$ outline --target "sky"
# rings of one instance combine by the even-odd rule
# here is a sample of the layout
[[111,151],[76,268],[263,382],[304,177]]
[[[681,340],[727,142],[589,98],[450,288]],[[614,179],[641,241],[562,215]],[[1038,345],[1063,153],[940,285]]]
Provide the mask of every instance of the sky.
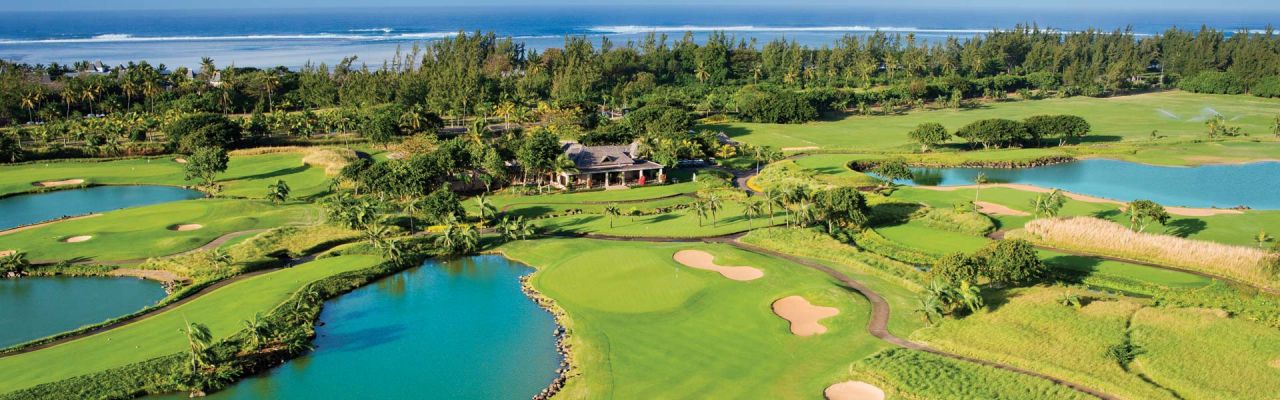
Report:
[[[0,11],[55,11],[100,10],[268,8],[363,7],[498,6],[531,6],[548,4],[567,5],[650,5],[659,4],[741,5],[745,4],[778,5],[779,0],[663,0],[649,1],[627,0],[243,0],[55,0],[42,1],[21,0],[0,0]],[[1280,10],[1280,0],[1224,0],[1212,2],[1200,0],[973,0],[960,2],[955,0],[904,0],[888,3],[896,7],[974,7],[1062,9],[1138,9],[1147,8],[1163,10],[1177,9],[1190,10]],[[833,6],[846,7],[869,6],[886,6],[885,1],[861,0],[793,0],[786,3],[790,6]]]

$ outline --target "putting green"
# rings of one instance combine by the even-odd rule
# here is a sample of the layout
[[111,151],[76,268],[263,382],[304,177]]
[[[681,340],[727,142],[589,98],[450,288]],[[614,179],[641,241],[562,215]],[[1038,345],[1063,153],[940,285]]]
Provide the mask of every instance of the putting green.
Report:
[[[83,258],[96,261],[112,261],[129,260],[168,255],[198,248],[227,233],[238,231],[278,227],[286,224],[314,222],[319,212],[314,205],[306,204],[294,204],[279,206],[260,200],[214,199],[197,199],[112,211],[98,217],[59,222],[36,228],[0,236],[0,249],[12,249],[28,252],[28,259],[45,261]],[[203,228],[189,231],[177,231],[170,228],[180,224],[201,224]],[[67,243],[63,240],[76,236],[93,236],[90,240],[77,243]]]
[[284,301],[294,292],[306,284],[340,273],[368,268],[378,264],[381,259],[371,256],[343,256],[323,259],[245,279],[208,293],[175,308],[128,325],[37,351],[0,358],[0,369],[7,372],[0,375],[0,393],[13,391],[181,352],[186,348],[186,339],[180,331],[186,321],[202,323],[209,327],[215,339],[229,337],[243,328],[241,321],[251,318],[256,313],[264,313]]
[[[569,380],[561,395],[570,398],[816,398],[850,363],[888,346],[865,332],[870,307],[864,299],[840,287],[826,275],[801,266],[736,249],[727,245],[618,242],[581,239],[557,239],[515,242],[504,245],[501,251],[539,269],[530,282],[542,293],[556,301],[568,314],[571,346],[582,375]],[[803,338],[790,333],[789,323],[773,313],[770,306],[778,298],[801,295],[814,304],[838,308],[841,314],[823,320],[827,333]],[[766,272],[762,278],[751,281],[735,281],[722,278],[718,273],[685,267],[672,260],[673,253],[686,249],[704,250],[714,255],[717,263],[758,267]]]

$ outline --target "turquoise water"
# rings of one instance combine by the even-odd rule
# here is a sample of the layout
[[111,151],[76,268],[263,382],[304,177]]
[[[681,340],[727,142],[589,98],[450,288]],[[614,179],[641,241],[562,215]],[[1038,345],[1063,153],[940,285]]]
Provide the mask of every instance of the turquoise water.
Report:
[[268,399],[362,398],[375,399],[528,399],[547,386],[554,378],[561,359],[555,348],[554,319],[522,294],[518,278],[531,270],[499,256],[481,256],[449,261],[427,261],[424,265],[382,280],[328,302],[321,314],[314,352],[211,396],[220,399]]
[[1092,159],[1042,167],[1016,169],[974,168],[916,169],[916,180],[899,183],[933,185],[972,185],[974,177],[980,173],[985,173],[989,182],[1029,184],[1049,188],[1057,188],[1072,192],[1124,201],[1146,198],[1168,206],[1209,207],[1229,208],[1242,205],[1255,209],[1280,209],[1280,162],[1263,162],[1244,164],[1179,167],[1156,166],[1106,159]]
[[16,196],[0,199],[0,230],[49,220],[62,217],[107,211],[131,207],[204,197],[201,192],[176,187],[160,186],[100,186],[81,189],[72,189],[43,193]]
[[135,278],[69,277],[27,277],[18,279],[0,279],[0,348],[6,347],[70,330],[86,325],[100,322],[137,311],[156,302],[166,295],[160,284]]

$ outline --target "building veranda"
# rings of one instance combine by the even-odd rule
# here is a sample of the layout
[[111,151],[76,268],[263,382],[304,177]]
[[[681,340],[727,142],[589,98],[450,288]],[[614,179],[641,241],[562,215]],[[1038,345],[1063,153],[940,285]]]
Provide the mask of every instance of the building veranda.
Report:
[[553,182],[557,187],[575,189],[600,188],[620,188],[665,182],[666,178],[663,165],[638,157],[638,144],[597,146],[587,146],[577,143],[565,143],[562,148],[567,158],[573,162],[576,170],[558,173]]

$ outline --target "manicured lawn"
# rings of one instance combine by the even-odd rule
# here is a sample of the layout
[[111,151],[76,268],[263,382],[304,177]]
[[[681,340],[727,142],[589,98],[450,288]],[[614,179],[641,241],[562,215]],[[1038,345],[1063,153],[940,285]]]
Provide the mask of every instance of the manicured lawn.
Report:
[[187,345],[186,339],[180,331],[185,320],[208,325],[216,340],[230,336],[243,328],[241,322],[259,312],[265,313],[288,298],[292,293],[304,285],[337,274],[371,267],[380,262],[379,258],[371,256],[343,256],[323,259],[243,280],[211,292],[171,310],[129,325],[38,351],[1,358],[0,363],[0,392],[12,391],[134,363],[183,351]]
[[[292,223],[309,223],[318,218],[319,210],[310,204],[294,204],[277,206],[261,200],[211,199],[196,199],[113,211],[97,217],[59,222],[37,228],[0,236],[0,249],[25,251],[31,260],[58,260],[84,258],[100,261],[118,261],[174,254],[199,247],[226,233],[245,230],[270,228]],[[176,231],[169,228],[181,224],[201,224],[204,228],[188,231]],[[65,243],[63,239],[82,235],[93,236],[90,240],[77,243]]]
[[[192,185],[196,182],[185,180],[184,165],[173,161],[173,157],[158,157],[96,162],[89,160],[65,160],[5,166],[0,166],[0,195],[33,191],[35,182],[70,179],[84,179],[86,184],[148,184],[182,186]],[[266,154],[231,157],[227,172],[219,175],[218,180],[224,187],[222,194],[239,197],[264,198],[267,192],[266,187],[280,179],[285,180],[292,189],[294,197],[307,197],[326,191],[329,184],[322,168],[304,165],[301,153],[272,153]]]
[[850,116],[834,121],[815,122],[797,125],[738,123],[711,125],[706,128],[724,131],[736,140],[781,148],[802,147],[818,147],[822,149],[887,149],[910,150],[914,148],[906,136],[907,132],[923,122],[939,122],[953,132],[969,122],[990,118],[1022,119],[1033,115],[1052,114],[1073,114],[1085,118],[1093,126],[1092,141],[1147,140],[1154,129],[1162,136],[1177,137],[1204,136],[1204,119],[1216,111],[1246,132],[1256,135],[1267,134],[1280,101],[1249,96],[1207,95],[1173,91],[1102,99],[1082,97],[987,104],[977,109],[924,111],[892,116]]
[[[506,254],[538,268],[531,284],[556,302],[568,313],[572,347],[582,374],[571,379],[561,395],[566,398],[816,398],[852,362],[888,346],[865,332],[869,309],[865,300],[840,287],[825,274],[800,266],[735,249],[726,245],[633,243],[574,239],[513,242],[501,248]],[[800,337],[790,334],[787,322],[772,313],[771,302],[789,295],[802,295],[814,304],[839,308],[841,314],[821,321],[830,330],[819,336]],[[748,265],[765,270],[764,277],[751,281],[731,281],[713,272],[692,269],[673,262],[672,255],[681,249],[700,249],[712,253],[720,265]]]
[[909,223],[895,226],[876,228],[876,232],[888,239],[911,248],[934,254],[945,254],[953,252],[963,252],[970,253],[984,246],[990,241],[986,238],[936,229],[925,226],[919,222],[914,221]]
[[[600,190],[566,193],[561,193],[521,196],[507,195],[498,195],[487,198],[491,203],[500,210],[514,204],[532,204],[565,203],[573,204],[588,203],[605,203],[654,199],[684,193],[692,193],[698,191],[699,185],[690,181],[676,184],[639,187],[621,190]],[[464,205],[470,208],[474,208],[474,201],[464,201]]]

